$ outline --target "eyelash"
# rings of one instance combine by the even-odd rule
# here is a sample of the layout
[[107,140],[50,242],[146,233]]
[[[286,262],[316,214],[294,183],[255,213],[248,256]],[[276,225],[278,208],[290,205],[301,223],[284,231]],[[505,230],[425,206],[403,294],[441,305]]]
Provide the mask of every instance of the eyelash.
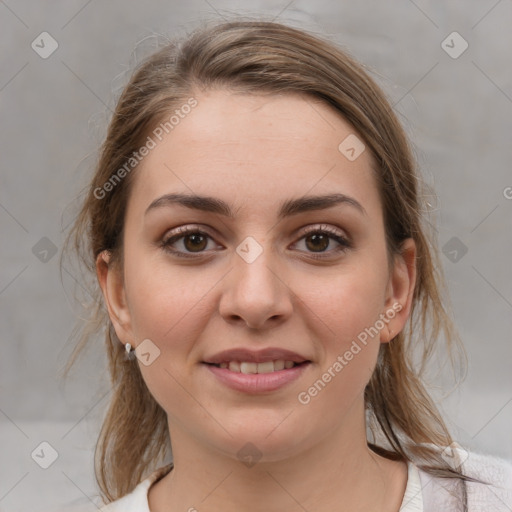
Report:
[[[178,227],[169,237],[165,237],[159,244],[163,250],[175,256],[182,258],[197,258],[203,256],[205,251],[194,253],[188,253],[171,249],[171,245],[177,241],[184,238],[188,235],[196,234],[204,236],[212,239],[209,234],[194,226]],[[317,234],[328,235],[330,239],[334,240],[340,244],[335,250],[327,251],[327,255],[325,253],[315,253],[313,252],[309,254],[311,258],[319,260],[326,259],[332,256],[332,253],[341,253],[351,248],[352,246],[348,239],[343,236],[336,230],[324,225],[317,227],[308,228],[299,239],[299,241],[312,234]]]

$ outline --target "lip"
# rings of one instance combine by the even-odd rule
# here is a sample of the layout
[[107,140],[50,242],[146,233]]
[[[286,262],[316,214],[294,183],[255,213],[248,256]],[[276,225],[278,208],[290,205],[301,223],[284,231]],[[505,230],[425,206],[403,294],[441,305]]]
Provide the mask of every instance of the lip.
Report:
[[202,362],[212,364],[218,364],[231,361],[252,362],[261,363],[276,360],[285,360],[292,361],[296,363],[302,363],[310,360],[308,358],[289,350],[274,347],[270,347],[256,351],[255,351],[244,348],[239,348],[231,349],[219,352],[212,356],[207,358]]
[[[310,365],[311,361],[306,361],[289,369],[285,369],[263,374],[245,374],[231,371],[226,368],[222,368],[203,362],[203,366],[208,370],[223,384],[235,390],[249,394],[260,394],[275,391],[285,386],[298,379]],[[266,362],[264,360],[255,362]],[[248,361],[246,358],[241,360]]]

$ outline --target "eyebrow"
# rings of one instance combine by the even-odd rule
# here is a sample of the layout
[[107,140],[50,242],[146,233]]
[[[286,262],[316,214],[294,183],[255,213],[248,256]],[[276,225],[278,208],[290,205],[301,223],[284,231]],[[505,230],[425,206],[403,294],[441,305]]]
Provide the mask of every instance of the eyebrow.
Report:
[[[345,204],[353,207],[365,216],[366,214],[365,208],[355,199],[342,193],[334,193],[334,194],[311,196],[307,196],[295,199],[290,199],[283,202],[278,213],[278,219],[281,220],[287,217],[310,211],[322,210],[333,207],[340,204]],[[189,194],[172,193],[164,195],[154,200],[147,208],[145,214],[152,210],[177,204],[188,208],[222,215],[230,218],[234,218],[234,213],[229,204],[222,200],[214,197]]]

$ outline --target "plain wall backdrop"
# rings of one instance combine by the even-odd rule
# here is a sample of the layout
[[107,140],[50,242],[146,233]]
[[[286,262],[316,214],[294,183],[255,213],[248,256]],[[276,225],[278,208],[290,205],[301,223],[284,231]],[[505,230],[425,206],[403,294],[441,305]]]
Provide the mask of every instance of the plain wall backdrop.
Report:
[[[0,308],[1,322],[0,393],[0,511],[53,510],[62,503],[98,502],[92,468],[92,452],[108,399],[108,382],[101,341],[89,350],[66,383],[58,377],[74,342],[70,335],[80,309],[72,301],[73,287],[80,286],[80,277],[66,267],[60,277],[59,256],[67,229],[77,210],[77,198],[91,173],[114,101],[134,64],[151,51],[151,35],[178,36],[194,28],[199,20],[242,15],[261,15],[329,37],[367,65],[388,95],[411,138],[425,181],[434,187],[439,198],[433,205],[455,322],[470,358],[467,377],[457,390],[439,403],[456,438],[465,447],[512,459],[512,221],[512,53],[512,2],[508,0],[455,1],[399,0],[386,1],[276,0],[247,2],[215,0],[130,2],[89,0],[33,2],[21,0],[1,0],[0,5],[0,231]],[[441,378],[433,392],[439,399],[447,391]],[[134,53],[136,44],[148,38]]]

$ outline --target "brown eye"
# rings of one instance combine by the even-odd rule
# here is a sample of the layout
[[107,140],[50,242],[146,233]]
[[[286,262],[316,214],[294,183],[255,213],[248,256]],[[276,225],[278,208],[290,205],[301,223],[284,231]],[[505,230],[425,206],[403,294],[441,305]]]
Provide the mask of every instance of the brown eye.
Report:
[[[351,242],[339,231],[328,226],[323,225],[319,227],[314,227],[307,230],[299,241],[295,245],[303,243],[306,249],[300,249],[308,254],[308,256],[314,259],[319,259],[332,257],[347,250],[352,247]],[[334,241],[338,246],[330,247]]]
[[201,251],[205,249],[207,245],[207,238],[201,234],[197,233],[193,234],[187,235],[183,237],[184,243],[185,248],[193,252],[197,251]]
[[[322,252],[328,248],[330,240],[330,237],[324,234],[312,234],[314,235],[309,235],[305,238],[306,242],[306,246],[311,250],[315,252],[317,251]],[[308,240],[310,241],[308,244]]]
[[174,231],[171,235],[164,238],[160,243],[163,250],[179,257],[192,257],[207,252],[208,244],[212,239],[208,234],[194,227],[182,227]]

